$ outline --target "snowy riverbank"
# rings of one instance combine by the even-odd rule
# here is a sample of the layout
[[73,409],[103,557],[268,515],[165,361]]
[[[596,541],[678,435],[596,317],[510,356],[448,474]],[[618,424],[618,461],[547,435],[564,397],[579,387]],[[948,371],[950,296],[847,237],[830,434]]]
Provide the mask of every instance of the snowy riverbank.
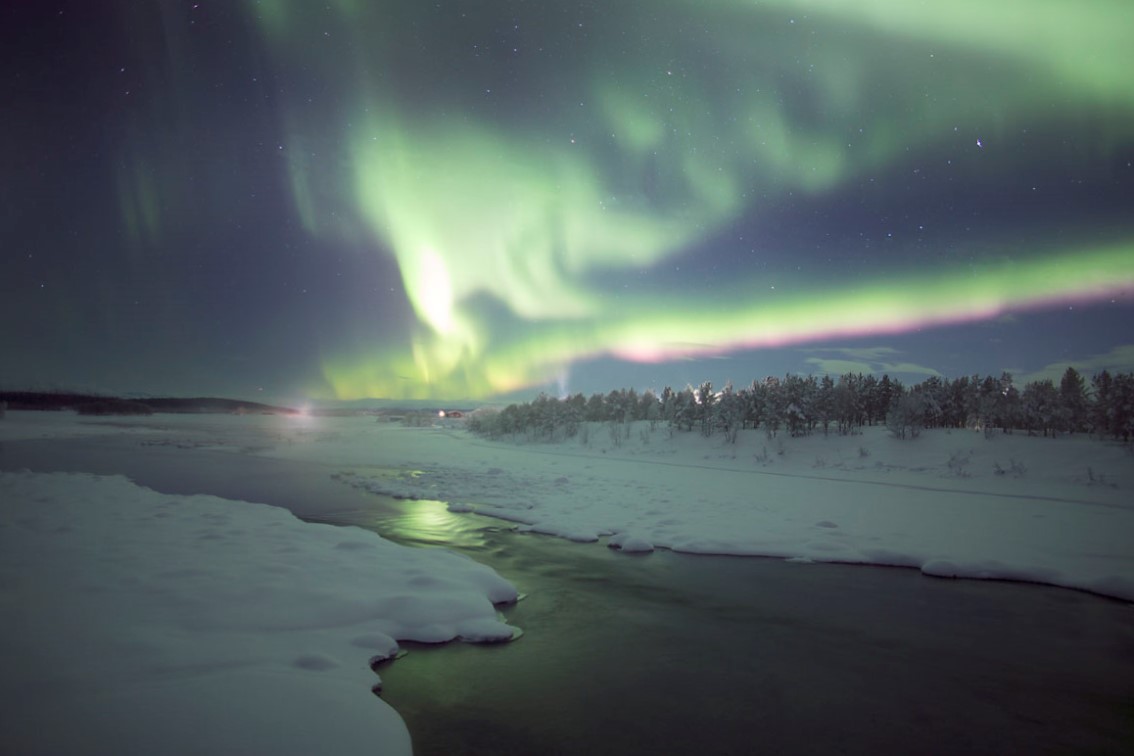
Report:
[[0,743],[21,754],[242,753],[306,754],[325,751],[331,742],[335,753],[410,754],[410,738],[399,715],[369,691],[380,682],[368,663],[397,654],[397,641],[497,641],[511,639],[514,629],[499,621],[493,602],[515,601],[515,589],[488,568],[451,552],[400,547],[362,529],[304,523],[280,508],[203,496],[168,496],[139,487],[122,478],[74,474],[0,473],[0,605],[3,609],[0,638],[6,657],[0,688],[5,713],[0,729]]
[[556,444],[489,442],[450,428],[415,429],[345,420],[327,424],[340,435],[304,444],[299,438],[263,452],[275,456],[324,459],[341,465],[343,482],[387,495],[447,501],[454,511],[472,511],[520,523],[520,528],[586,542],[610,536],[608,544],[639,552],[658,547],[693,553],[771,556],[801,560],[907,566],[935,576],[1035,581],[1134,601],[1134,508],[1128,493],[1134,489],[1134,456],[1128,446],[1082,437],[1043,438],[964,431],[927,431],[915,440],[896,440],[883,428],[866,428],[861,435],[770,439],[762,432],[742,432],[736,444],[640,423],[624,429],[616,441],[606,425],[591,427],[586,443],[576,437]]
[[[10,661],[0,686],[6,707],[2,741],[29,744],[28,753],[203,752],[266,748],[276,753],[309,752],[333,738],[338,751],[408,752],[409,740],[399,715],[368,692],[378,680],[366,662],[395,652],[397,640],[499,640],[513,632],[497,618],[493,603],[515,599],[515,589],[489,569],[443,551],[401,548],[366,531],[303,523],[281,509],[203,496],[166,496],[110,476],[4,473],[0,478],[0,602],[9,621],[0,630]],[[117,441],[185,452],[190,475],[194,449],[317,462],[343,483],[394,496],[446,500],[454,511],[475,511],[518,523],[517,528],[645,552],[654,549],[910,566],[930,575],[1030,580],[1134,600],[1134,504],[1134,458],[1127,447],[1085,438],[1050,439],[937,431],[903,442],[874,427],[857,436],[769,439],[762,433],[742,433],[736,444],[641,424],[612,433],[607,426],[592,426],[586,436],[546,445],[483,441],[456,427],[406,428],[365,418],[181,416],[94,420],[64,414],[12,412],[0,424],[0,442],[114,435]]]
[[612,543],[639,550],[661,547],[694,553],[772,556],[803,560],[908,566],[930,575],[1036,581],[1134,601],[1134,506],[1127,497],[1134,486],[1134,456],[1120,446],[1080,438],[1048,439],[938,431],[909,442],[895,439],[880,428],[868,428],[861,436],[768,440],[762,432],[742,436],[735,446],[689,434],[650,433],[644,423],[616,446],[607,439],[596,447],[487,445],[495,458],[477,470],[450,464],[422,464],[422,474],[357,481],[371,490],[451,501],[480,513],[518,521],[533,530],[579,540],[593,540],[612,533]]
[[515,522],[522,529],[588,542],[603,538],[628,550],[672,549],[684,552],[768,556],[803,560],[908,566],[932,575],[1036,581],[1134,601],[1134,503],[1134,454],[1129,446],[1082,436],[1046,438],[964,431],[927,431],[915,440],[898,440],[881,427],[867,427],[860,435],[769,439],[763,432],[743,431],[735,444],[638,422],[614,435],[608,425],[593,424],[577,437],[556,443],[489,442],[471,435],[458,426],[409,428],[364,417],[319,418],[158,415],[152,418],[103,422],[13,412],[0,428],[0,439],[58,437],[106,433],[133,434],[142,442],[320,462],[333,467],[342,482],[387,495],[445,501],[456,511],[473,511]]

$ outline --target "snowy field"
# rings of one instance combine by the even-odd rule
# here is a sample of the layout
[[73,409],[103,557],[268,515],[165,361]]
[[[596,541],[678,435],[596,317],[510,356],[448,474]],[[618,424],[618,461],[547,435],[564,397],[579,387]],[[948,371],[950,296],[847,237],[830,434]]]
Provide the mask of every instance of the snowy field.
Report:
[[[490,570],[446,551],[402,548],[362,530],[303,523],[281,509],[202,496],[165,496],[116,478],[58,474],[5,473],[0,478],[0,602],[8,620],[0,628],[8,659],[0,686],[5,704],[3,741],[35,743],[40,753],[231,752],[249,749],[309,753],[333,738],[338,752],[408,753],[408,736],[397,713],[367,692],[378,681],[366,662],[396,653],[396,640],[500,640],[512,636],[492,604],[516,599],[515,589]],[[1091,439],[935,431],[901,442],[879,427],[848,437],[767,438],[763,432],[742,433],[736,444],[641,423],[625,429],[593,424],[579,437],[550,445],[484,441],[457,427],[409,428],[365,418],[179,416],[94,420],[68,414],[11,412],[0,423],[0,442],[112,434],[146,444],[321,462],[344,484],[394,496],[447,501],[453,511],[472,511],[512,521],[517,528],[644,553],[654,549],[907,566],[931,575],[1035,581],[1134,601],[1134,455],[1121,445]]]

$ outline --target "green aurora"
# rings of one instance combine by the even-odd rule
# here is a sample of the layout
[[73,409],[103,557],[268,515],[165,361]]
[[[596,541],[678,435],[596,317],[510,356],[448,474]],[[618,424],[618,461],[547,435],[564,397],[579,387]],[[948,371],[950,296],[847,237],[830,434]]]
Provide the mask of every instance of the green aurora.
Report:
[[[836,249],[796,277],[785,262],[809,253],[785,240],[733,242],[735,227],[758,231],[788,204],[824,206],[872,185],[922,170],[954,195],[1011,185],[1010,177],[1048,161],[1057,167],[1074,158],[1106,166],[1134,144],[1133,5],[1125,0],[912,3],[902,0],[661,1],[593,8],[518,2],[427,5],[403,2],[246,0],[245,15],[266,66],[289,85],[275,94],[293,211],[310,238],[348,242],[360,255],[393,256],[414,321],[360,323],[353,337],[325,344],[318,395],[330,397],[480,397],[548,383],[577,361],[606,355],[633,361],[655,361],[991,318],[1010,311],[1110,298],[1134,291],[1134,232],[1114,220],[1067,238],[1021,223],[1006,238],[970,240],[942,234],[940,251],[899,247],[887,264],[858,266]],[[117,176],[123,224],[130,239],[153,242],[163,236],[162,159],[166,144],[141,142]],[[704,288],[690,288],[680,277],[705,256],[728,258],[731,243],[748,255]],[[1078,152],[1050,153],[1060,131],[1074,132]],[[786,276],[793,285],[776,290],[768,281]]]

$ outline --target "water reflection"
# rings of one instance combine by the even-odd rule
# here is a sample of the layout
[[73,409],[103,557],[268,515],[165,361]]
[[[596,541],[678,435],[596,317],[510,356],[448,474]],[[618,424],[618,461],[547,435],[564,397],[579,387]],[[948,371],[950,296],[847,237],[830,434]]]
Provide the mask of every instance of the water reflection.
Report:
[[450,513],[441,502],[386,502],[404,515],[370,517],[369,526],[402,542],[440,544],[467,552],[512,580],[529,597],[505,612],[509,623],[526,628],[523,640],[495,650],[451,644],[440,648],[411,646],[408,656],[382,671],[386,698],[408,720],[418,755],[521,753],[1036,753],[1123,752],[1134,740],[1134,605],[1044,586],[928,579],[913,570],[657,553],[635,559],[596,545],[580,545],[536,534],[516,532],[487,517]]
[[486,561],[517,581],[530,596],[508,612],[508,621],[525,628],[525,639],[499,650],[453,646],[415,650],[384,673],[388,699],[409,722],[417,754],[562,753],[1021,753],[1120,752],[1134,741],[1134,639],[1130,606],[1046,587],[929,580],[910,570],[793,564],[757,559],[694,557],[660,552],[645,559],[629,559],[601,548],[556,542],[541,536],[509,534],[506,551],[495,550],[489,536]]
[[404,515],[395,521],[397,532],[410,537],[420,543],[445,543],[453,541],[455,536],[463,530],[459,525],[457,515],[449,512],[445,503],[436,501],[418,500],[403,506]]

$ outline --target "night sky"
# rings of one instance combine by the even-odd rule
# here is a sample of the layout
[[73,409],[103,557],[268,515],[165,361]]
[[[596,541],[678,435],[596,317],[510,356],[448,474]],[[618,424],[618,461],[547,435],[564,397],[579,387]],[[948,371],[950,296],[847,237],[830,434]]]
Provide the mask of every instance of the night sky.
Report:
[[646,2],[271,0],[27,2],[0,8],[0,388],[63,388],[125,393],[229,396],[285,403],[370,397],[449,400],[734,381],[800,373],[884,372],[910,383],[935,375],[1012,372],[1020,382],[1063,371],[1134,370],[1134,4],[1127,0],[854,0],[653,0]]

